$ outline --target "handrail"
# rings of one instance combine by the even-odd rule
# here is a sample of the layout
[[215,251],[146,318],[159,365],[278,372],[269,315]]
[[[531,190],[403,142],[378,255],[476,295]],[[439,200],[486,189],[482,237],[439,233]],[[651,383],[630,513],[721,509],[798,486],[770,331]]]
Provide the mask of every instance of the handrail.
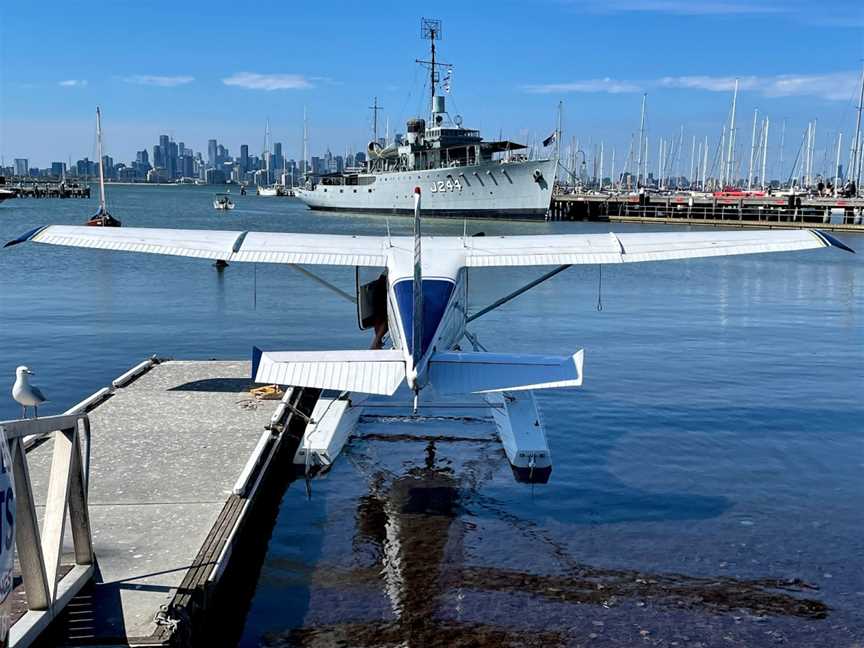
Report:
[[21,419],[5,421],[0,421],[0,426],[6,430],[7,441],[27,436],[43,436],[50,433],[75,427],[79,420],[88,418],[87,414],[81,412],[69,414],[30,419]]
[[[95,562],[88,508],[88,489],[90,422],[87,413],[77,413],[33,419],[4,421],[0,425],[7,437],[15,490],[15,535],[17,551],[28,611],[10,630],[10,645],[28,645],[34,638],[59,612],[72,596],[92,577]],[[24,438],[43,436],[53,434],[53,446],[41,527],[37,513]],[[70,528],[73,542],[75,567],[65,576],[61,576],[61,562],[64,532],[67,524]]]

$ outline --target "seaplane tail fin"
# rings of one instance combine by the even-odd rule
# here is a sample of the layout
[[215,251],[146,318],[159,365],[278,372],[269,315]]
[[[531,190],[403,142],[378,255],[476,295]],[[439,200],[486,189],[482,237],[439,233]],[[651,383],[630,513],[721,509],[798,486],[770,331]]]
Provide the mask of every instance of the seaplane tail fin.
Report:
[[255,347],[253,351],[252,366],[252,380],[257,383],[316,388],[384,395],[392,395],[405,378],[405,362],[399,350],[377,350],[298,352],[265,352]]
[[466,393],[484,393],[582,386],[583,370],[583,349],[570,356],[553,356],[514,354],[443,352],[432,355],[429,362],[429,381],[439,393],[447,394]]

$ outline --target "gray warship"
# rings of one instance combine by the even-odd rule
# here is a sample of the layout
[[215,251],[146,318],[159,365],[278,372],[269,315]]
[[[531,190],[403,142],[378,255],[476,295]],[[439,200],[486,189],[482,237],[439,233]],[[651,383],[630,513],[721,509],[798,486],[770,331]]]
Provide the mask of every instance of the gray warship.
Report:
[[373,140],[367,147],[367,160],[362,168],[307,179],[304,185],[296,190],[296,196],[313,210],[335,210],[360,212],[413,213],[413,191],[420,186],[424,196],[424,214],[445,217],[489,217],[519,219],[545,219],[550,204],[558,163],[557,157],[530,161],[524,153],[526,146],[509,141],[484,141],[478,130],[464,127],[458,115],[451,119],[446,109],[445,96],[437,92],[441,84],[439,70],[452,67],[436,60],[435,40],[440,38],[441,21],[424,19],[422,23],[422,35],[431,41],[431,60],[416,62],[429,66],[431,82],[431,108],[429,118],[408,119],[405,138],[387,147]]

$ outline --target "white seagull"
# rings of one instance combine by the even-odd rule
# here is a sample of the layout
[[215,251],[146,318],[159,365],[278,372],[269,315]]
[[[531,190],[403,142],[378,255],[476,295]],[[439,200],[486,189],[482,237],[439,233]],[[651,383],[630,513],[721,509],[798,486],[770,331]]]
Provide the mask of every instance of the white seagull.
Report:
[[16,380],[12,389],[12,395],[15,401],[22,405],[22,418],[26,418],[26,413],[27,407],[33,407],[35,416],[38,419],[38,405],[48,401],[39,388],[30,384],[28,378],[29,375],[34,375],[32,371],[26,366],[19,366],[16,370]]

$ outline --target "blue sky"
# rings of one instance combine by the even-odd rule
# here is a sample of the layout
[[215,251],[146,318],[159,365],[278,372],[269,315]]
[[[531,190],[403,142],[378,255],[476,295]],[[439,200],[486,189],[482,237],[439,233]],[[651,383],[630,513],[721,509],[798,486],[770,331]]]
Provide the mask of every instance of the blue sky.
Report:
[[164,132],[200,151],[213,136],[237,153],[242,142],[256,152],[262,147],[265,118],[270,117],[273,140],[283,142],[288,156],[300,157],[303,107],[308,108],[311,151],[359,149],[371,138],[370,100],[376,94],[393,129],[402,131],[405,118],[427,110],[423,71],[413,60],[425,56],[427,44],[419,39],[420,16],[439,17],[445,26],[440,58],[456,65],[448,108],[491,138],[499,134],[519,140],[548,134],[554,127],[557,101],[564,101],[565,140],[575,135],[584,149],[602,140],[622,158],[638,125],[641,92],[648,92],[648,124],[653,158],[656,138],[675,135],[683,123],[686,134],[717,139],[729,109],[731,79],[742,77],[740,136],[748,140],[754,107],[771,118],[771,147],[776,147],[782,119],[787,121],[787,155],[793,154],[808,119],[818,119],[817,148],[823,148],[840,128],[849,143],[864,50],[864,1],[813,4],[797,0],[716,0],[707,2],[676,0],[559,0],[419,3],[401,2],[255,3],[241,11],[239,2],[3,2],[0,6],[0,150],[8,165],[13,157],[30,157],[33,167],[94,153],[93,114],[96,103],[103,107],[107,151],[118,160],[128,160]]

